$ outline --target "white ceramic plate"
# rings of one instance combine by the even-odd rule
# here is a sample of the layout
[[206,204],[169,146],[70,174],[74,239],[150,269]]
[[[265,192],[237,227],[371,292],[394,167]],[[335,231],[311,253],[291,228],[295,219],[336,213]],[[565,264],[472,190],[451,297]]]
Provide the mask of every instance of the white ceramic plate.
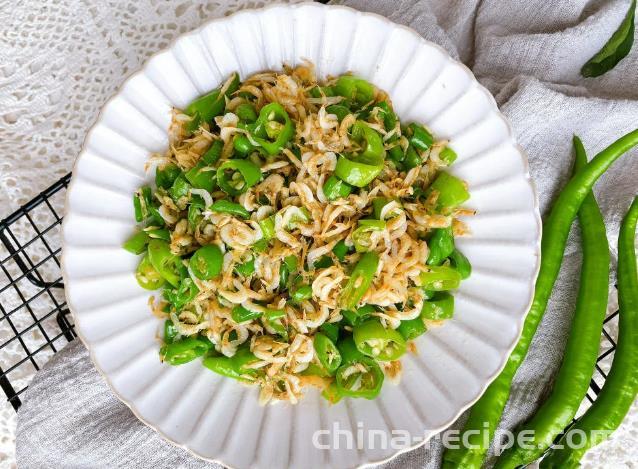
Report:
[[[119,398],[140,418],[168,439],[202,457],[240,468],[321,467],[347,468],[386,460],[402,450],[417,446],[447,426],[478,397],[502,367],[517,338],[531,300],[539,259],[540,220],[535,192],[528,173],[527,161],[490,94],[480,86],[467,68],[411,30],[377,16],[342,7],[304,4],[245,11],[214,21],[176,41],[171,48],[154,56],[141,71],[131,76],[105,107],[86,139],[68,191],[67,212],[63,226],[63,269],[67,298],[79,332],[95,364]],[[346,399],[331,407],[311,388],[299,405],[280,404],[262,407],[257,404],[258,390],[208,372],[198,361],[174,368],[159,362],[157,334],[161,323],[150,314],[147,304],[149,294],[138,287],[133,274],[139,259],[119,247],[134,230],[132,191],[153,179],[143,168],[149,153],[165,149],[171,106],[183,107],[197,96],[219,85],[232,71],[239,71],[242,78],[265,69],[281,69],[282,63],[295,64],[305,58],[315,63],[319,76],[354,71],[388,92],[402,121],[425,122],[440,138],[448,138],[459,156],[452,171],[469,183],[471,199],[467,205],[478,210],[478,215],[466,220],[474,235],[457,243],[473,264],[474,272],[456,293],[455,318],[417,339],[418,353],[403,357],[404,372],[399,386],[386,382],[379,397],[372,401]],[[345,430],[405,431],[415,438],[403,448],[357,447],[326,450],[315,448],[311,437],[317,429],[331,429],[336,421]]]

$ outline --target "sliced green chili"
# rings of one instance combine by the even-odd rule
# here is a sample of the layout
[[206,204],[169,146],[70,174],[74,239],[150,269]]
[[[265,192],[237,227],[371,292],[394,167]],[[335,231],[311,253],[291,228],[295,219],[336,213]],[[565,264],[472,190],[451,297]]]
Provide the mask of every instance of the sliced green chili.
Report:
[[341,356],[336,346],[332,340],[322,333],[316,333],[313,342],[316,355],[320,362],[328,373],[332,375],[339,367],[341,363]]
[[362,254],[361,258],[355,266],[346,285],[341,293],[340,302],[342,307],[346,309],[352,309],[357,305],[369,288],[376,273],[379,261],[379,257],[377,253],[373,252],[367,252]]
[[410,320],[402,320],[397,330],[406,341],[412,340],[421,335],[425,333],[427,329],[424,322],[422,317],[418,317]]
[[160,167],[161,166],[156,166],[155,181],[158,188],[162,188],[168,190],[172,186],[174,182],[182,173],[181,169],[175,164],[170,163]]
[[169,244],[165,241],[155,239],[149,241],[148,248],[148,258],[150,262],[159,275],[175,287],[179,286],[180,279],[183,275],[185,270],[180,257],[172,253],[170,250]]
[[428,265],[433,265],[437,266],[443,263],[446,258],[452,254],[455,248],[454,241],[454,237],[451,226],[446,228],[438,228],[433,230],[433,233],[428,243],[429,251],[427,262]]
[[134,234],[123,244],[123,248],[129,252],[138,255],[142,253],[146,250],[146,246],[149,240],[149,235],[144,231],[139,231]]
[[231,315],[235,322],[240,323],[256,319],[262,316],[262,312],[251,311],[240,305],[236,305],[232,310]]
[[331,175],[326,181],[323,186],[323,190],[324,194],[328,200],[334,200],[347,197],[352,191],[352,186],[333,175]]
[[470,262],[467,258],[462,252],[455,248],[449,256],[450,261],[451,265],[460,274],[462,279],[466,279],[470,277],[472,269]]
[[232,196],[237,196],[247,191],[251,187],[256,184],[261,180],[261,171],[257,165],[250,161],[246,160],[229,160],[220,165],[217,171],[217,182],[219,186],[223,191]]
[[444,292],[438,292],[433,298],[424,302],[421,312],[421,317],[430,320],[443,320],[452,318],[454,311],[454,297],[448,293]]
[[160,287],[164,284],[164,279],[151,263],[148,255],[144,255],[137,268],[135,275],[138,284],[143,288],[149,290],[154,290]]
[[237,203],[231,202],[225,199],[221,199],[214,202],[210,208],[213,212],[230,214],[244,219],[248,219],[250,217],[250,213],[241,205]]
[[454,208],[467,201],[470,197],[464,182],[447,172],[443,171],[437,177],[431,185],[429,191],[437,190],[438,194],[437,202],[440,207],[449,208]]
[[162,361],[174,365],[179,365],[187,363],[203,355],[211,348],[212,344],[206,339],[200,337],[194,338],[190,337],[186,337],[182,339],[165,345],[160,348],[160,357]]
[[270,155],[275,155],[281,152],[282,148],[291,140],[295,132],[294,124],[293,124],[284,108],[278,103],[269,103],[260,110],[259,116],[256,122],[255,133],[253,136],[254,141],[258,144]]
[[209,280],[215,277],[221,273],[223,262],[223,255],[219,247],[215,245],[209,245],[198,248],[190,259],[189,265],[194,275],[201,280]]
[[342,96],[350,100],[355,101],[358,105],[363,105],[373,100],[375,91],[373,85],[367,81],[359,77],[346,75],[339,77],[334,86],[334,91],[338,96]]
[[358,228],[353,231],[352,235],[352,239],[356,252],[366,252],[370,247],[372,233],[382,231],[386,229],[386,222],[381,220],[365,219],[360,219],[358,222]]
[[462,279],[461,274],[453,268],[445,265],[439,266],[429,265],[426,271],[421,272],[419,278],[423,289],[437,291],[445,291],[458,288]]
[[406,342],[399,332],[390,328],[386,328],[376,319],[370,319],[354,327],[353,332],[353,339],[358,350],[364,354],[380,361],[388,361],[395,360],[405,353],[406,347]]

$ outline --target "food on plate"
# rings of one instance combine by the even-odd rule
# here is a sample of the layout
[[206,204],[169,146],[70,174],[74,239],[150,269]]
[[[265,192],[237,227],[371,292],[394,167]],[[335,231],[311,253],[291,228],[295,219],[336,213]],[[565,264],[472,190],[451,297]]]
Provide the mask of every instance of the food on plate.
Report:
[[455,238],[469,233],[460,217],[474,212],[461,206],[471,197],[464,182],[447,171],[456,158],[456,152],[420,123],[401,124],[386,93],[360,77],[345,75],[318,82],[311,63],[282,71],[258,73],[241,81],[235,72],[220,87],[173,112],[167,152],[150,156],[148,168],[155,170],[155,187],[141,187],[133,196],[136,221],[144,225],[123,247],[142,256],[136,275],[141,287],[163,293],[151,301],[152,312],[166,321],[159,358],[175,366],[203,356],[203,365],[216,373],[261,387],[260,402],[283,400],[298,402],[304,385],[319,385],[330,402],[345,397],[375,398],[385,378],[399,379],[401,355],[415,346],[410,341],[454,315],[454,298],[450,293],[472,272],[468,259],[455,247]]

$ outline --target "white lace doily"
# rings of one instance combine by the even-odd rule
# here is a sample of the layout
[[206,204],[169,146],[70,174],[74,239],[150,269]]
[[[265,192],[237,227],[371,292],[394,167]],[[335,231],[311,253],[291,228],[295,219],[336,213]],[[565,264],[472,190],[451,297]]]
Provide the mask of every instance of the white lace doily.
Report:
[[[85,134],[102,106],[129,74],[137,69],[152,54],[164,48],[178,35],[195,28],[210,18],[226,15],[242,8],[261,6],[269,1],[229,0],[111,0],[107,1],[69,0],[2,0],[0,4],[0,219],[5,216],[70,171]],[[585,468],[625,468],[638,467],[638,404],[635,405],[623,425],[608,441],[588,453],[583,462]],[[15,467],[14,452],[15,412],[4,399],[0,399],[0,467]],[[16,362],[19,344],[15,342],[0,352],[0,368]],[[34,370],[26,367],[12,379],[17,388],[30,381]],[[32,323],[31,318],[13,315],[18,328]],[[13,334],[4,323],[0,323],[0,342]],[[36,331],[25,339],[29,347],[43,339]],[[18,304],[18,297],[3,297],[9,306]],[[0,258],[8,254],[0,248]],[[45,251],[33,255],[45,256]],[[608,361],[601,366],[608,369]]]

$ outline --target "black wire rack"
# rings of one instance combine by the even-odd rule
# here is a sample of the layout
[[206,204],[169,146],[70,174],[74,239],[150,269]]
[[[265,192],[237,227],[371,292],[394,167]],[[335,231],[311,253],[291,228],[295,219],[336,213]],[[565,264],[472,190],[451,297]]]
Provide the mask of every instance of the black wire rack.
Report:
[[[68,174],[29,202],[0,222],[0,357],[6,368],[0,368],[0,386],[16,412],[21,404],[21,396],[25,391],[32,376],[56,352],[67,343],[75,339],[74,324],[65,301],[59,260],[61,249],[61,224],[66,190],[72,174]],[[617,311],[606,317],[601,342],[601,352],[587,396],[588,402],[593,402],[606,379],[609,360],[604,360],[615,352],[616,343],[611,332],[618,315]]]

